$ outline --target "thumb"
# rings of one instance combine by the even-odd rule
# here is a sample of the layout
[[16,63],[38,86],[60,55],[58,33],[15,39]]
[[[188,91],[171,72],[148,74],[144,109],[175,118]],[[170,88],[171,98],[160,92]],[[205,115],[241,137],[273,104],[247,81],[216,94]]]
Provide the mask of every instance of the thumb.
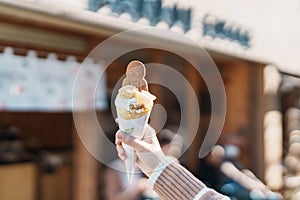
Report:
[[145,149],[146,143],[130,135],[126,134],[122,132],[121,133],[121,138],[122,138],[121,140],[123,143],[128,145],[135,149],[137,152],[141,152]]

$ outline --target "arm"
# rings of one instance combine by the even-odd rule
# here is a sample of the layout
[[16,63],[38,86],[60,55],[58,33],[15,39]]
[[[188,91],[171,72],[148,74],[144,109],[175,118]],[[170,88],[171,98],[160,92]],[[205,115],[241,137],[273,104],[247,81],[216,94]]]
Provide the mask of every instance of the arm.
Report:
[[224,200],[229,198],[222,195],[211,189],[206,187],[204,183],[199,180],[186,169],[177,162],[172,161],[168,160],[163,161],[161,165],[166,165],[165,167],[161,166],[157,168],[163,168],[161,172],[160,169],[154,171],[150,177],[149,182],[153,187],[154,191],[157,192],[162,199],[171,199],[178,200],[185,199],[194,200],[192,199],[199,200]]
[[180,200],[184,199],[191,200],[229,200],[229,198],[222,195],[213,190],[206,187],[201,181],[196,178],[186,169],[172,159],[164,155],[160,147],[156,137],[155,132],[149,125],[145,131],[145,138],[142,140],[137,139],[129,135],[124,134],[120,131],[117,132],[116,137],[116,142],[118,154],[122,160],[126,160],[126,155],[122,145],[123,142],[133,147],[137,153],[138,159],[137,163],[141,170],[150,178],[149,182],[152,186],[155,192],[157,192],[162,199]]
[[231,163],[229,162],[224,162],[221,166],[221,171],[228,177],[229,177],[249,190],[260,190],[262,191],[269,190],[266,185],[265,185],[260,181],[257,180],[259,179],[250,178],[249,176],[242,172]]

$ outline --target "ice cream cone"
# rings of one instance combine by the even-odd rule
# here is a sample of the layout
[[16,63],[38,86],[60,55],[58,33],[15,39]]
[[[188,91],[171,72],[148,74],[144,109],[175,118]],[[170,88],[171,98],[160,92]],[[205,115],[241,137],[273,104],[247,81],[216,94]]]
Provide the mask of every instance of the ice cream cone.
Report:
[[124,160],[125,164],[125,168],[126,170],[128,183],[131,183],[133,180],[135,169],[135,165],[136,155],[133,148],[125,144],[123,144],[123,147],[127,155],[127,157],[125,161]]
[[[145,91],[139,92],[137,88],[131,85],[127,85],[120,89],[115,102],[117,112],[119,128],[125,133],[133,136],[137,138],[142,139],[144,133],[144,129],[147,124],[153,105],[153,101],[156,97]],[[134,174],[135,166],[136,155],[134,151],[129,145],[123,144],[123,147],[126,153],[127,157],[125,161],[125,165],[128,179],[129,182],[131,182]]]

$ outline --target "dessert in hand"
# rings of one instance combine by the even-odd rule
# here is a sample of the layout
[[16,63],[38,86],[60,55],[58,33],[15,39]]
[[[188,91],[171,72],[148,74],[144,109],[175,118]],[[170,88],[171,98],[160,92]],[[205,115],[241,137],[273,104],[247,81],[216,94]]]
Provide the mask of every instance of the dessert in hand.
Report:
[[[152,102],[157,98],[148,91],[148,87],[147,82],[144,78],[146,73],[145,71],[145,67],[142,62],[137,61],[133,61],[129,63],[126,71],[127,77],[123,81],[122,86],[119,90],[117,96],[115,100],[115,104],[118,118],[117,119],[119,126],[120,130],[137,138],[141,139],[144,134],[144,129],[148,122],[151,111],[154,103]],[[134,174],[135,166],[136,155],[134,151],[129,145],[123,144],[123,148],[125,149],[127,155],[127,159],[125,161],[125,166],[127,173],[128,180],[131,182]]]

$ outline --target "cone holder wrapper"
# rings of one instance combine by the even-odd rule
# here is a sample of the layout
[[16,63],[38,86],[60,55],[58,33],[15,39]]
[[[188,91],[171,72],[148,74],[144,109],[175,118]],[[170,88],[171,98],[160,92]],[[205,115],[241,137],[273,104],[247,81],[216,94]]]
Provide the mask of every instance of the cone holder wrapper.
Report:
[[[120,117],[118,117],[118,122],[120,130],[124,132],[126,134],[128,134],[135,137],[139,139],[142,139],[144,135],[144,130],[149,118],[151,110],[149,110],[148,113],[138,118],[132,119],[127,120]],[[127,157],[125,161],[125,167],[127,175],[128,181],[130,184],[132,181],[134,176],[135,170],[135,168],[136,154],[133,148],[123,143],[123,147],[126,153]]]

